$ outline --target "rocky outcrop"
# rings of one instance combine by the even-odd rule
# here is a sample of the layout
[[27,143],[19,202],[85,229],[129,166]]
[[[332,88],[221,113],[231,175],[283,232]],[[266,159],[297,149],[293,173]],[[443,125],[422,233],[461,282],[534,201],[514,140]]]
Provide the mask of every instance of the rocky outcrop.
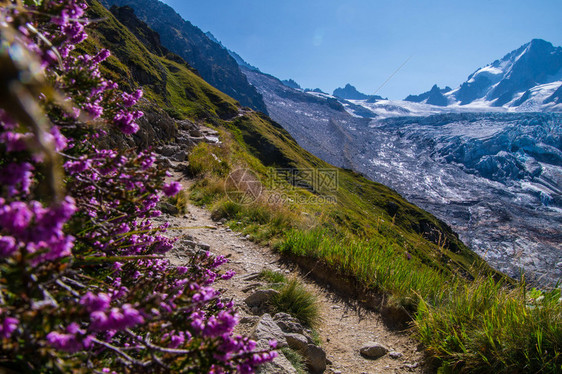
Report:
[[[326,352],[319,346],[315,344],[309,330],[305,329],[296,319],[285,313],[278,313],[273,317],[267,313],[262,315],[253,330],[252,336],[258,343],[258,347],[263,346],[273,340],[277,341],[277,348],[288,347],[299,353],[303,357],[308,369],[312,373],[322,373],[326,370],[327,362]],[[274,361],[274,365],[267,365],[262,370],[263,373],[284,373],[290,371],[282,371],[284,359],[283,354],[280,350],[281,362]],[[255,293],[249,297],[257,294]]]

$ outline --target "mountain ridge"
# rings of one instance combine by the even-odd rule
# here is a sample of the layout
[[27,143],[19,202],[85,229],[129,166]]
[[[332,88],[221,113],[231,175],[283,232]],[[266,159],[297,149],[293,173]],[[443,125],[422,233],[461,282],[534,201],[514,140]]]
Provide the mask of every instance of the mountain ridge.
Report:
[[238,63],[223,46],[210,39],[204,32],[184,19],[171,7],[157,0],[101,0],[102,4],[109,8],[113,5],[120,6],[129,6],[135,10],[135,15],[161,36],[163,46],[177,54],[189,63],[210,84],[237,100],[243,105],[267,113],[266,107],[261,96],[254,87],[249,84],[245,76],[240,70]]

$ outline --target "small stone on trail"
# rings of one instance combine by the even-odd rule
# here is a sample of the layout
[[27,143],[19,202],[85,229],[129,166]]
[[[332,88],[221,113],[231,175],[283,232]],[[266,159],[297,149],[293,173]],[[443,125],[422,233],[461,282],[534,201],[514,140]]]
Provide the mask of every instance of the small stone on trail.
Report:
[[381,344],[376,342],[368,342],[360,349],[360,353],[363,357],[371,359],[377,359],[387,354],[388,352],[388,348]]
[[403,368],[412,369],[414,369],[418,367],[419,365],[420,364],[416,362],[412,364],[407,364],[403,365]]
[[394,351],[393,351],[389,353],[389,357],[393,359],[398,359],[402,357],[403,356],[402,353]]

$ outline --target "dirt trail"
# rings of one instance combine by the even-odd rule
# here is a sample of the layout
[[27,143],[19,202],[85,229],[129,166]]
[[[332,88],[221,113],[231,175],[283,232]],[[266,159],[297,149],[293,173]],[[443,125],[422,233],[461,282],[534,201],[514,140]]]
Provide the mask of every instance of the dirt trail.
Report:
[[[208,245],[212,253],[228,256],[231,261],[225,265],[225,270],[234,270],[237,275],[230,280],[217,282],[217,286],[225,289],[225,297],[234,299],[240,314],[243,319],[240,328],[242,332],[247,332],[251,325],[243,323],[256,321],[249,309],[243,301],[256,288],[256,280],[249,276],[265,269],[283,272],[289,277],[294,276],[299,277],[318,297],[320,303],[322,320],[317,331],[320,336],[322,348],[326,351],[329,365],[325,373],[422,373],[423,354],[417,349],[417,344],[405,333],[394,332],[386,328],[378,314],[364,309],[348,300],[344,300],[332,291],[308,279],[295,267],[284,265],[279,255],[269,248],[255,244],[239,233],[233,232],[229,228],[211,220],[209,211],[190,205],[188,214],[182,217],[164,216],[160,219],[170,221],[171,228],[192,227],[206,227],[196,229],[172,230],[173,235]],[[403,356],[394,359],[387,355],[377,360],[365,360],[359,353],[360,347],[370,341],[375,341],[385,345],[392,351],[398,352]],[[185,262],[186,257],[181,251],[173,250],[170,256],[172,262],[179,265]],[[190,181],[183,179],[184,187],[189,187]],[[173,176],[178,178],[179,174]]]

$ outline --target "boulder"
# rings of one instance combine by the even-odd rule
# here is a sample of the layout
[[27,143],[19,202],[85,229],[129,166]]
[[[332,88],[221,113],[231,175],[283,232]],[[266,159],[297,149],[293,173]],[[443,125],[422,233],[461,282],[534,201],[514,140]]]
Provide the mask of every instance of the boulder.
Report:
[[288,333],[294,333],[304,335],[306,336],[304,327],[300,323],[297,319],[286,313],[278,313],[272,318],[276,322],[283,332]]
[[273,320],[270,314],[264,314],[259,321],[256,326],[252,334],[252,338],[258,341],[262,340],[267,341],[273,340],[277,341],[277,347],[282,348],[288,346],[287,341],[283,333],[277,324]]
[[288,344],[291,349],[298,351],[304,354],[307,351],[309,343],[307,339],[304,335],[293,333],[288,333],[284,335]]
[[326,369],[327,362],[326,361],[326,353],[322,348],[312,344],[309,344],[306,352],[304,356],[306,360],[309,369],[311,373],[323,373]]
[[360,353],[363,357],[371,359],[377,359],[387,354],[389,350],[388,349],[388,348],[381,344],[376,342],[368,342],[360,349]]
[[258,306],[258,307],[270,301],[274,297],[280,293],[276,290],[270,289],[265,290],[258,290],[249,296],[245,299],[245,303],[250,307]]

